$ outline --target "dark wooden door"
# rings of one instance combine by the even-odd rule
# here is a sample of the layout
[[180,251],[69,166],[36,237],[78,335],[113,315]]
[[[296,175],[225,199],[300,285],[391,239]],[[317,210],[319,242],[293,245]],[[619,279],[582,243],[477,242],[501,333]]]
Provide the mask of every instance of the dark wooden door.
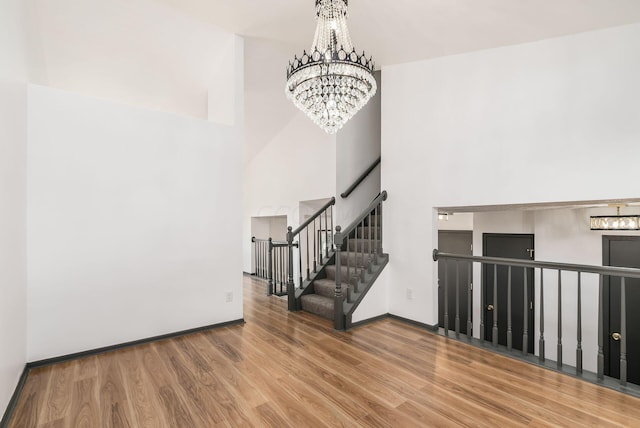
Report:
[[[497,312],[498,328],[498,343],[507,346],[508,316],[508,266],[497,266],[497,309],[494,302],[494,265],[483,265],[483,282],[485,325],[485,339],[493,341],[493,326],[495,313]],[[527,269],[527,310],[525,314],[524,285],[525,269],[513,266],[511,279],[512,289],[511,300],[512,322],[512,345],[514,349],[523,350],[524,317],[528,316],[528,353],[534,353],[534,274],[533,269]],[[485,233],[483,237],[483,256],[532,260],[534,252],[534,235],[528,234],[493,234]]]
[[[449,329],[455,330],[456,306],[456,262],[452,260],[448,260],[446,264],[443,260],[438,263],[438,270],[439,286],[438,290],[439,318],[439,326],[444,328],[445,310],[445,288],[448,290],[448,307]],[[443,252],[450,253],[468,255],[472,255],[472,243],[473,235],[472,231],[439,231],[438,238],[438,249]],[[465,262],[458,262],[459,286],[459,309],[460,331],[463,334],[467,334],[469,286],[470,282],[468,264]],[[445,277],[447,277],[449,281],[448,287],[445,287]],[[445,266],[448,273],[448,275],[445,275]]]
[[[620,333],[621,329],[620,303],[621,295],[621,277],[604,277],[604,330],[609,336],[604,342],[605,364],[605,374],[616,378],[620,378],[620,341],[614,338],[614,333]],[[640,279],[625,278],[627,349],[627,381],[636,384],[640,384]],[[610,266],[640,268],[640,236],[603,236],[603,265]]]

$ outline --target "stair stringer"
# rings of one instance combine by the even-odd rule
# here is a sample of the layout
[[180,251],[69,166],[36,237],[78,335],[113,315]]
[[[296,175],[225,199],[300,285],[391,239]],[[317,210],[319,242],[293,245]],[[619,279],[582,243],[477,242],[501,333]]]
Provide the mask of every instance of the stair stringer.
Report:
[[351,326],[351,320],[353,314],[375,282],[389,261],[389,254],[383,254],[378,255],[378,264],[371,264],[371,273],[365,271],[364,277],[364,281],[360,281],[357,286],[358,292],[352,290],[351,299],[351,303],[346,300],[343,303],[343,311],[345,318],[345,330],[348,330]]

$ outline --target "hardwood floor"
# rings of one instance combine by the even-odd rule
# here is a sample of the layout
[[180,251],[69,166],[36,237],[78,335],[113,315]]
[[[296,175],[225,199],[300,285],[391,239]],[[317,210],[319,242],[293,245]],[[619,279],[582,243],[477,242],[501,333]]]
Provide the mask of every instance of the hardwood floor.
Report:
[[245,276],[244,293],[245,325],[227,327],[103,354],[31,371],[9,427],[236,427],[240,426],[309,427],[517,426],[640,426],[640,400],[623,394],[441,337],[395,320],[387,319],[357,328],[348,333],[335,333],[330,322],[305,313],[287,313],[285,300],[266,296],[263,282]]

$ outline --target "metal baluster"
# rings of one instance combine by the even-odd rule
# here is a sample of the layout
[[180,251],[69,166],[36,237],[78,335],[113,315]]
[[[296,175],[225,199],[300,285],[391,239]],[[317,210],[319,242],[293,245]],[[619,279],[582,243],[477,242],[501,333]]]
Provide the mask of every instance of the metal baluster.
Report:
[[445,280],[444,283],[444,331],[446,336],[448,336],[449,324],[449,318],[448,307],[449,309],[448,300],[448,261],[446,258],[444,261]]
[[528,288],[528,284],[527,269],[525,266],[524,271],[524,295],[523,299],[524,303],[523,320],[523,354],[525,357],[528,353],[528,321],[529,315]]
[[459,263],[456,259],[456,309],[455,326],[455,330],[456,338],[459,338],[460,332],[460,322],[459,311],[460,307],[459,300]]
[[336,263],[335,261],[336,270],[335,281],[336,285],[334,299],[334,328],[337,330],[344,330],[345,324],[343,305],[341,279],[341,253],[342,241],[341,228],[338,224],[336,227]]
[[493,318],[492,341],[494,346],[498,346],[498,300],[497,277],[498,279],[497,272],[497,264],[494,264],[494,282],[493,299],[494,301]]
[[[282,263],[283,271],[288,271],[289,265],[289,261],[287,257],[282,257]],[[293,270],[292,268],[291,270]]]
[[255,240],[255,237],[252,237],[252,241],[254,244],[254,261],[253,259],[254,265],[254,273],[257,277],[257,244]]
[[316,221],[314,217],[313,224],[313,235],[314,249],[314,253],[313,272],[316,273],[317,271],[317,251],[316,236],[317,234]]
[[623,387],[627,385],[627,341],[626,334],[627,330],[626,309],[626,281],[625,277],[621,277],[621,308],[620,312],[621,322],[621,328],[620,335],[621,333],[620,362],[620,383]]
[[512,267],[508,265],[508,280],[507,303],[507,310],[508,314],[507,315],[508,319],[507,334],[507,348],[510,352],[512,349],[512,301],[511,303],[512,297]]
[[302,253],[301,242],[301,238],[302,237],[298,236],[298,252],[299,258],[298,256],[299,262],[299,285],[300,289],[303,289],[303,281],[302,260]]
[[581,287],[581,272],[578,272],[578,284],[577,307],[577,338],[576,361],[576,374],[580,375],[583,371],[583,360],[582,337],[582,313],[581,302],[582,298]]
[[472,316],[471,318],[472,310],[472,263],[470,260],[468,263],[468,276],[467,291],[468,289],[467,298],[467,336],[468,340],[471,340],[472,334]]
[[358,292],[357,285],[358,284],[351,284],[350,262],[351,255],[350,248],[350,238],[347,234],[346,241],[347,242],[346,249],[347,247],[346,254],[347,258],[346,259],[347,267],[346,271],[347,271],[346,280],[348,284],[348,285],[352,285],[355,287],[355,291]]
[[371,213],[369,213],[368,216],[368,252],[369,254],[367,266],[368,268],[368,273],[372,274],[372,236],[371,217]]
[[290,263],[289,268],[287,274],[287,286],[288,306],[288,310],[292,311],[298,309],[295,297],[295,285],[293,279],[293,261],[293,233],[292,228],[293,227],[289,226],[287,236],[287,250]]
[[373,253],[374,258],[374,262],[377,266],[378,262],[378,254],[377,250],[378,244],[377,245],[378,239],[378,206],[375,207],[374,212],[374,219],[375,217],[374,224],[374,242],[376,246]]
[[379,240],[376,244],[377,248],[377,253],[379,254],[383,254],[383,220],[382,222],[383,210],[382,203],[380,203],[379,206],[379,214],[381,218],[380,225],[380,235]]
[[309,244],[310,244],[309,237],[309,228],[307,227],[305,228],[306,232],[306,256],[307,254],[306,260],[307,280],[310,280],[310,263]]
[[360,279],[363,283],[364,282],[365,276],[365,268],[366,264],[365,259],[365,251],[364,242],[365,244],[364,233],[365,229],[364,222],[364,217],[361,222],[361,242],[362,245],[361,250],[361,262]]
[[604,339],[604,330],[603,326],[604,318],[603,314],[604,282],[604,277],[601,273],[599,276],[599,287],[598,320],[598,344],[597,367],[597,375],[598,379],[604,379],[604,353],[603,349]]
[[544,363],[545,359],[545,350],[544,327],[544,273],[542,267],[540,270],[540,328],[539,351],[539,361]]
[[324,212],[325,218],[325,257],[329,258],[329,247],[328,232],[329,234],[328,223],[327,210],[326,208]]
[[318,260],[320,265],[324,264],[323,263],[324,255],[322,248],[322,213],[318,216],[319,222],[319,228],[317,232],[315,233],[318,233]]
[[273,294],[273,247],[272,238],[270,237],[268,241],[269,248],[268,267],[268,294],[269,296]]
[[[485,329],[486,309],[485,304],[486,306],[485,292],[484,287],[482,287],[481,294],[481,309],[480,332],[480,339],[484,344],[485,338]],[[483,278],[487,268],[485,264],[481,262],[481,271]],[[487,283],[485,286],[486,287],[490,286]]]
[[[333,204],[330,208],[331,210],[331,216],[330,214],[331,221],[331,229],[330,229],[332,237],[331,248],[333,251],[334,247],[334,225],[333,221],[334,217],[333,208]],[[348,252],[348,249],[347,250]]]
[[557,321],[558,327],[558,332],[557,355],[557,367],[562,369],[562,360],[563,362],[562,353],[562,297],[561,293],[562,287],[562,279],[561,270],[558,270],[558,323]]

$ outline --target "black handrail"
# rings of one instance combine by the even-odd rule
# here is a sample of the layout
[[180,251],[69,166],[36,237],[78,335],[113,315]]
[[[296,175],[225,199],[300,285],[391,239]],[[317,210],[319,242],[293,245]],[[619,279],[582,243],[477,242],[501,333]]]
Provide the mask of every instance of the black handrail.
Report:
[[[355,228],[359,226],[366,217],[383,201],[387,201],[387,192],[383,191],[374,199],[368,207],[364,209],[360,215],[347,227],[341,230],[340,238],[347,237]],[[338,242],[338,234],[335,239],[336,239],[335,244],[338,245],[338,244],[342,245],[342,241]]]
[[528,260],[492,257],[464,255],[441,252],[434,248],[433,255],[433,260],[446,259],[477,262],[488,264],[534,268],[540,268],[565,271],[581,272],[613,276],[633,278],[640,278],[640,269],[619,267],[587,265]]
[[331,206],[335,205],[335,197],[332,197],[329,202],[328,202],[322,207],[317,211],[308,219],[292,232],[292,237],[295,237],[297,235],[322,214],[325,210]]
[[381,157],[378,157],[371,166],[369,166],[365,172],[359,176],[353,184],[344,192],[340,195],[342,198],[346,198],[364,181],[367,177],[381,162]]

